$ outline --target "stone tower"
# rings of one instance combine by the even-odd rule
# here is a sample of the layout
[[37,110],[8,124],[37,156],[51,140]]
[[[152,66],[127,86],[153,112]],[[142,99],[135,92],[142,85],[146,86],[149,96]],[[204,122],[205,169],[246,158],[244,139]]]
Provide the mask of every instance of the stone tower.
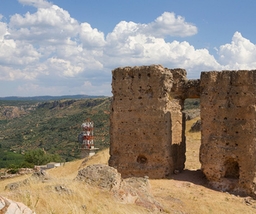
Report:
[[174,170],[183,170],[185,161],[185,123],[182,111],[183,107],[184,99],[188,97],[198,97],[199,93],[198,89],[199,81],[188,81],[186,78],[186,71],[182,69],[168,69],[158,65],[133,67],[118,68],[112,71],[112,87],[113,99],[111,108],[110,123],[110,154],[109,165],[115,167],[122,175],[122,177],[141,176],[147,175],[151,178],[162,178],[167,177],[172,174]]
[[252,71],[243,71],[201,72],[201,93],[200,97],[201,107],[202,134],[200,154],[200,159],[202,166],[202,170],[212,185],[219,189],[240,192],[244,192],[247,194],[255,194],[256,188],[256,70]]
[[148,176],[152,178],[162,178],[167,177],[177,170],[181,171],[184,167],[185,159],[185,122],[182,112],[184,100],[188,98],[200,98],[201,108],[201,131],[202,135],[201,140],[200,156],[201,168],[211,185],[223,191],[232,191],[256,196],[256,70],[246,71],[220,71],[202,72],[200,80],[186,80],[186,70],[180,69],[168,69],[158,65],[147,66],[118,68],[112,71],[112,80],[113,98],[110,119],[110,154],[109,165],[115,167],[124,177],[139,176]]

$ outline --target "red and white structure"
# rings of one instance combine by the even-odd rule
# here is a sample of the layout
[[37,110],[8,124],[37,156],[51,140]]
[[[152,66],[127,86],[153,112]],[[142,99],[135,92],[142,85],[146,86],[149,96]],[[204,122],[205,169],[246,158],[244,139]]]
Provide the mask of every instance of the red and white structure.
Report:
[[89,155],[89,156],[93,156],[95,154],[95,150],[99,149],[97,148],[95,148],[94,145],[94,123],[92,121],[89,121],[85,122],[81,125],[82,133],[80,134],[82,146],[81,149],[84,149],[88,151]]
[[89,149],[94,148],[93,137],[93,127],[94,129],[93,125],[94,125],[92,121],[88,122],[84,122],[81,126],[83,139],[83,143],[82,147],[86,149]]

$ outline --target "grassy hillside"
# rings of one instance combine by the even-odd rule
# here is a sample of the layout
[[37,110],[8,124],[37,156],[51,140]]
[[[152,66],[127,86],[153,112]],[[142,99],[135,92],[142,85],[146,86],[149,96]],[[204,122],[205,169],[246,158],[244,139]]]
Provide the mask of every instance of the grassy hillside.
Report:
[[[46,214],[50,213],[59,214],[80,214],[84,213],[93,214],[109,214],[142,214],[150,212],[144,208],[133,204],[124,204],[117,202],[110,192],[78,182],[74,181],[79,169],[88,165],[101,163],[107,164],[109,153],[108,149],[99,152],[84,163],[84,159],[68,162],[63,166],[56,168],[47,171],[51,179],[44,183],[39,181],[32,182],[28,185],[21,186],[16,190],[5,190],[5,186],[11,183],[24,180],[30,176],[30,175],[3,180],[0,180],[0,195],[4,196],[15,201],[21,202],[28,206],[39,214]],[[164,207],[163,213],[204,214],[225,214],[227,213],[238,214],[242,213],[251,214],[255,213],[256,201],[223,192],[216,191],[208,187],[205,179],[200,171],[200,164],[198,158],[200,142],[200,134],[196,133],[186,132],[187,140],[187,150],[186,154],[187,158],[185,171],[179,174],[175,175],[170,179],[149,179],[152,194],[157,201]],[[61,192],[56,191],[56,187],[61,186],[65,189],[71,190],[71,193]],[[196,121],[198,117],[187,123],[187,130],[189,130],[192,123]]]
[[[101,149],[109,147],[109,111],[111,98],[91,98],[89,99],[69,99],[50,101],[38,102],[37,99],[31,100],[0,100],[0,168],[4,168],[12,165],[16,165],[22,162],[26,151],[40,148],[50,154],[59,154],[62,158],[63,161],[70,161],[81,157],[80,145],[77,140],[77,137],[81,130],[80,128],[81,124],[89,118],[95,125],[94,133],[95,137],[95,146]],[[185,109],[189,109],[198,108],[199,104],[199,99],[187,99],[185,103]]]
[[[17,157],[21,157],[18,154],[22,154],[28,150],[42,148],[48,153],[61,155],[64,161],[69,161],[80,157],[79,144],[77,140],[77,136],[81,131],[81,124],[88,119],[94,122],[95,126],[94,132],[95,138],[95,145],[101,149],[109,146],[109,107],[111,98],[97,98],[93,99],[68,100],[50,101],[38,103],[34,101],[1,101],[0,104],[1,115],[0,120],[0,168],[11,159],[17,153]],[[14,153],[11,158],[10,152]]]

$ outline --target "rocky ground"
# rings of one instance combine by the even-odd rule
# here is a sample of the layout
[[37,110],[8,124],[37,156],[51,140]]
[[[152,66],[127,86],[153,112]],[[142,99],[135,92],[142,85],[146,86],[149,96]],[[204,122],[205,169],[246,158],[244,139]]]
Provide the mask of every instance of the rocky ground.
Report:
[[256,213],[256,201],[249,197],[243,197],[224,192],[217,191],[209,187],[206,179],[200,170],[200,163],[198,159],[200,143],[200,132],[189,132],[190,126],[200,118],[195,118],[187,122],[187,146],[185,170],[172,176],[168,179],[134,178],[122,179],[119,173],[114,169],[107,166],[109,155],[107,150],[99,152],[91,158],[87,159],[70,162],[61,167],[49,170],[45,173],[39,173],[32,175],[25,175],[18,178],[5,179],[0,181],[0,195],[12,200],[21,202],[37,213],[74,213],[78,214],[83,213],[117,213],[115,214],[132,213],[139,214],[146,213],[208,214],[207,213],[225,214],[227,213],[238,214],[242,213],[251,214]]

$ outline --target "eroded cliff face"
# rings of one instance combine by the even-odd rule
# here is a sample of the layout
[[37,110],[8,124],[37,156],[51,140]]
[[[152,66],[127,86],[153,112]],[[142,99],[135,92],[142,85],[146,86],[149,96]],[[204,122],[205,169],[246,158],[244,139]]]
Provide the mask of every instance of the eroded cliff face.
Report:
[[113,71],[112,86],[113,99],[112,104],[112,110],[110,118],[110,141],[111,141],[109,165],[117,168],[123,177],[138,176],[143,176],[147,175],[151,178],[163,178],[172,174],[174,170],[181,170],[184,168],[185,156],[184,115],[182,113],[184,97],[187,91],[186,83],[189,81],[186,78],[186,71],[182,69],[168,69],[158,65],[118,68]]
[[202,135],[200,154],[200,160],[202,165],[202,169],[207,178],[213,186],[222,190],[228,190],[240,192],[245,192],[250,194],[256,192],[256,157],[256,134],[255,130],[256,118],[256,71],[227,71],[217,72],[214,71],[210,72],[201,72],[201,93],[200,97],[201,107]]

